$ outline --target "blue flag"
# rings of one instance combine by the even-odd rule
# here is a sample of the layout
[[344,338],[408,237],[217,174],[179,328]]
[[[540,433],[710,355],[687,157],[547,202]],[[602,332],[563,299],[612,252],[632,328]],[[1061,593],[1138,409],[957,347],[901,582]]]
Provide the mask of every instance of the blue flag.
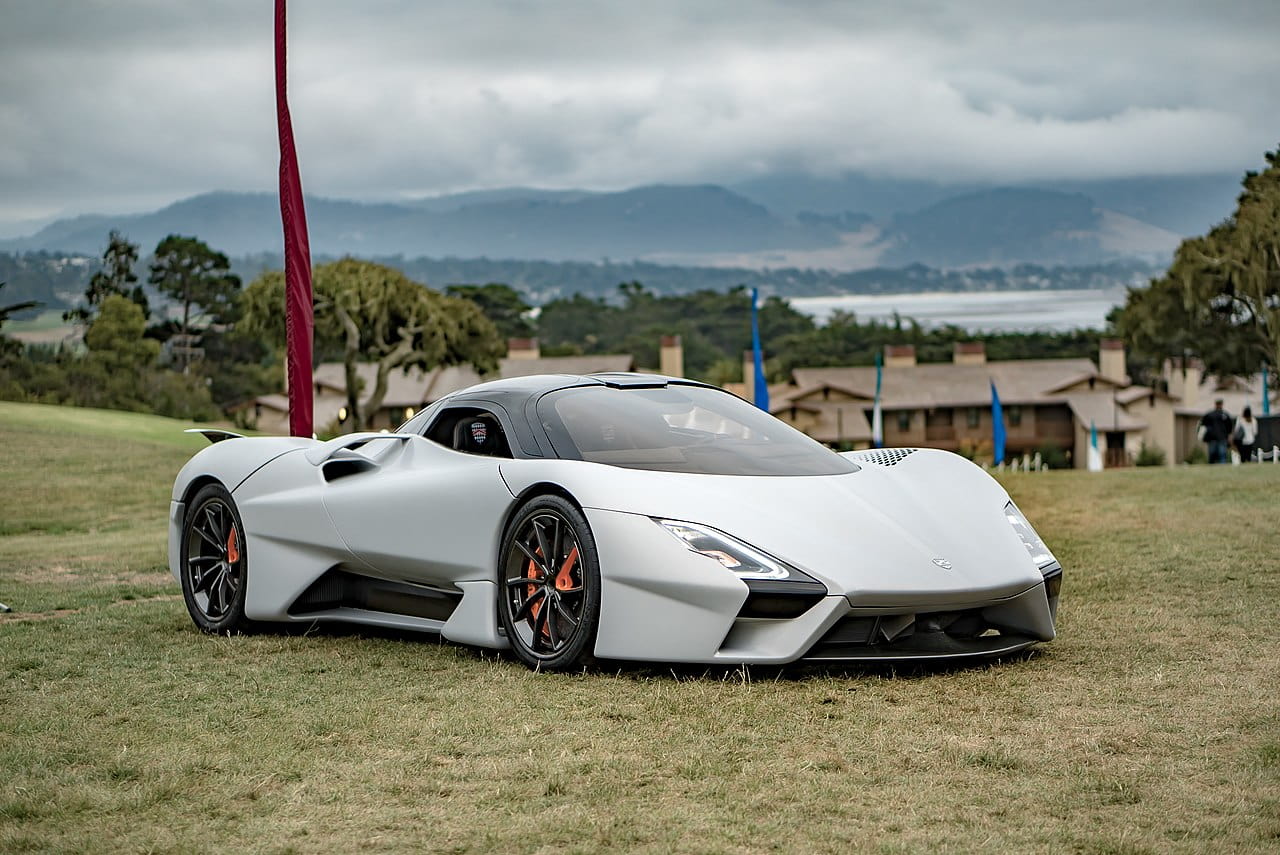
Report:
[[993,434],[993,457],[996,464],[1003,463],[1005,455],[1006,434],[1001,405],[993,379],[990,381]]
[[1103,471],[1104,466],[1099,448],[1096,427],[1095,423],[1091,420],[1090,425],[1090,443],[1087,453],[1087,470],[1093,472]]
[[769,409],[769,395],[763,367],[763,358],[760,340],[758,322],[758,289],[753,288],[751,292],[751,320],[754,373],[753,388],[754,392],[753,401],[756,406],[767,413]]

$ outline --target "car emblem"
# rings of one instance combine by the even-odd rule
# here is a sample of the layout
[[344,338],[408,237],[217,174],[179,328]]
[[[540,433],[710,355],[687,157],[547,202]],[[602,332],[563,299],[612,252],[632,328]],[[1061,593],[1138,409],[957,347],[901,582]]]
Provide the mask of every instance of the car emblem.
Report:
[[471,436],[476,443],[481,444],[485,443],[487,439],[487,425],[483,422],[478,421],[470,424]]
[[944,570],[951,570],[953,566],[950,561],[942,558],[935,558],[931,560],[935,565]]

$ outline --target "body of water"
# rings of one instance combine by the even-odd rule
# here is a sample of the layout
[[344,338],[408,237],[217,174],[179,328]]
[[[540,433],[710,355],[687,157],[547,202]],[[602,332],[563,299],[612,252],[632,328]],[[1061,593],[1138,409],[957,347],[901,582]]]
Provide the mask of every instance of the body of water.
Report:
[[951,324],[977,332],[994,331],[1070,330],[1077,328],[1102,328],[1111,309],[1125,301],[1126,289],[1119,289],[923,293],[884,295],[848,295],[829,297],[801,297],[788,299],[791,305],[822,323],[836,310],[855,313],[860,321],[878,320],[891,322],[895,312],[904,319],[913,318],[925,327]]

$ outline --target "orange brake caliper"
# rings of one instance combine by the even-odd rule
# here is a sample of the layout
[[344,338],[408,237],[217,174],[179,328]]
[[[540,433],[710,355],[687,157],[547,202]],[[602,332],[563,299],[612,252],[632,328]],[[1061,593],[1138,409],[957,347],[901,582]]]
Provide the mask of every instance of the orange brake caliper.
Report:
[[238,545],[238,537],[234,525],[230,530],[226,546],[226,554],[228,563],[234,564],[239,561],[240,555]]
[[555,586],[557,590],[562,591],[567,590],[574,587],[572,576],[572,571],[578,559],[578,551],[575,545],[571,550],[564,563],[555,577]]
[[[556,589],[562,591],[570,589],[574,587],[572,572],[578,560],[578,551],[576,545],[571,550],[560,569],[555,576],[554,583]],[[534,604],[530,610],[530,624],[536,627],[536,621],[543,605],[541,601]],[[525,576],[532,580],[537,579],[537,570],[534,562],[531,558],[527,564]],[[537,589],[535,585],[529,584],[527,591],[527,596],[533,596]],[[549,635],[549,628],[543,627],[543,634]],[[543,555],[540,548],[535,551],[538,556]]]

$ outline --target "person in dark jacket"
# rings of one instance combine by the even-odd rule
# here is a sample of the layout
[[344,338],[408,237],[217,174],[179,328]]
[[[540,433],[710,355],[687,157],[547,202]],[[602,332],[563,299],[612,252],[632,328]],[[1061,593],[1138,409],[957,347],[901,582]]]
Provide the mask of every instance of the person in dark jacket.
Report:
[[1199,437],[1207,444],[1208,460],[1209,464],[1229,463],[1228,452],[1235,420],[1223,409],[1223,399],[1216,399],[1214,409],[1202,416],[1199,425]]

